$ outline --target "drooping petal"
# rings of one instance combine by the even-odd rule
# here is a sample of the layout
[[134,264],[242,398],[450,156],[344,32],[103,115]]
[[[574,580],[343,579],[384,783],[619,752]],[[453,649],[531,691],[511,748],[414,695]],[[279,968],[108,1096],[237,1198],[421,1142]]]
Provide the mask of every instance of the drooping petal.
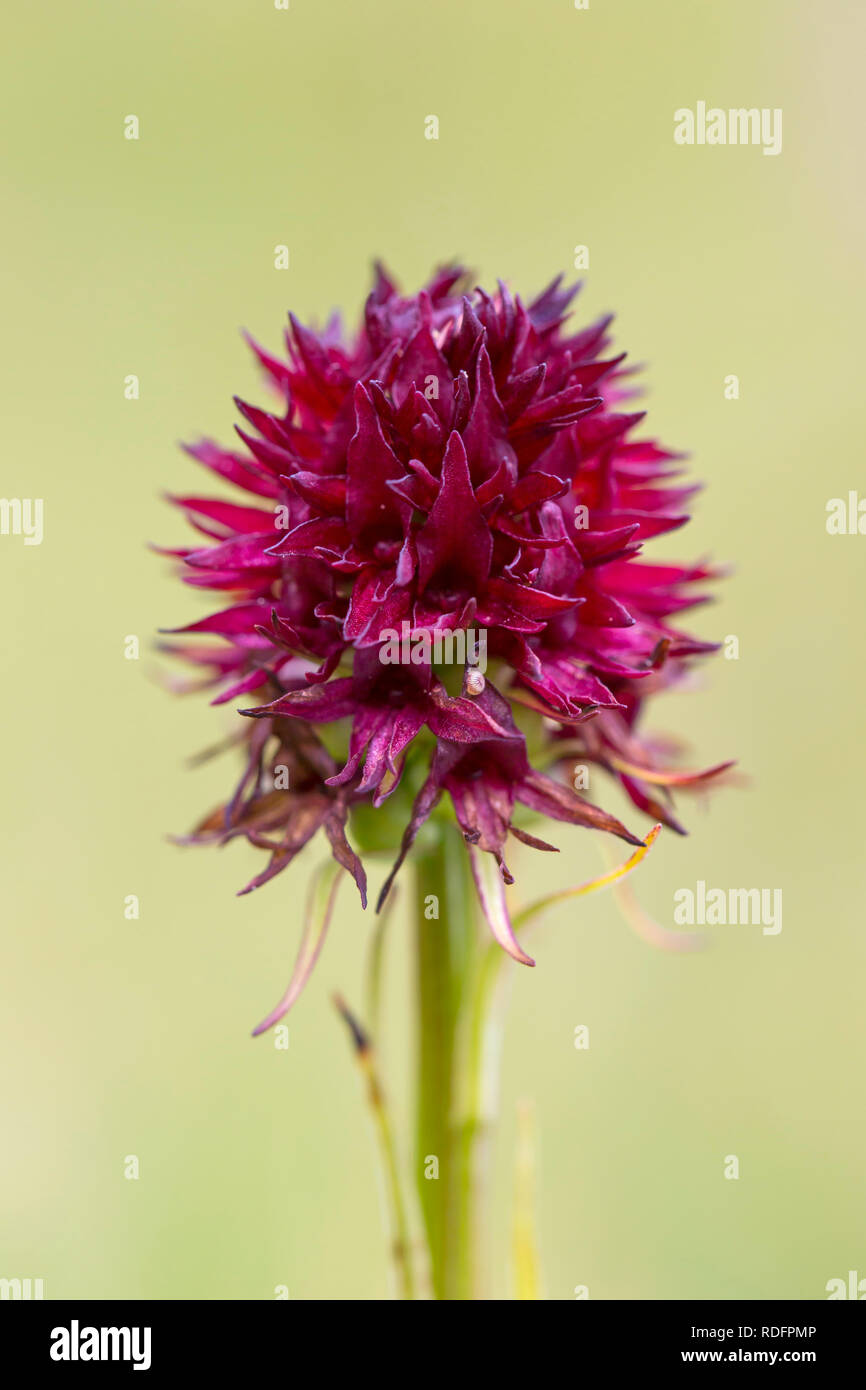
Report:
[[319,956],[329,924],[340,879],[340,871],[338,865],[328,862],[319,869],[312,882],[307,906],[301,943],[292,976],[285,992],[275,1007],[253,1030],[252,1036],[258,1036],[272,1027],[285,1016],[302,992]]
[[494,860],[478,851],[474,846],[468,845],[474,881],[484,916],[496,941],[516,962],[533,967],[536,963],[520,946],[514,934],[505,897],[505,887]]

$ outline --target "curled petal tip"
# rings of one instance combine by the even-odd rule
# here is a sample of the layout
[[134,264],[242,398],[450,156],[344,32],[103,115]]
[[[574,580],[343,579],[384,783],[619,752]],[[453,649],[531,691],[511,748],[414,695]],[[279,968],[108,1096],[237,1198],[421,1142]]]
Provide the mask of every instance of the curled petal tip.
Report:
[[494,857],[470,845],[468,847],[473,875],[480,903],[489,927],[496,941],[518,963],[532,967],[537,963],[524,951],[515,937],[507,906],[503,882]]

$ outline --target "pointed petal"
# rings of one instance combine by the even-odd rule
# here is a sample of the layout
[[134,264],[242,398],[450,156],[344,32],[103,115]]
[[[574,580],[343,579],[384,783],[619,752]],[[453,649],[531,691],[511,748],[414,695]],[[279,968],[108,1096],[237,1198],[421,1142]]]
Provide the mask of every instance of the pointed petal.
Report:
[[464,576],[471,589],[477,592],[489,576],[493,545],[491,533],[483,517],[471,483],[466,454],[461,437],[455,432],[451,433],[443,462],[440,491],[426,521],[417,536],[418,576],[419,587],[423,589],[434,575],[443,571],[452,570]]
[[608,831],[636,846],[643,847],[644,841],[634,835],[616,818],[592,803],[580,797],[577,793],[532,768],[516,791],[517,799],[534,810],[558,820]]

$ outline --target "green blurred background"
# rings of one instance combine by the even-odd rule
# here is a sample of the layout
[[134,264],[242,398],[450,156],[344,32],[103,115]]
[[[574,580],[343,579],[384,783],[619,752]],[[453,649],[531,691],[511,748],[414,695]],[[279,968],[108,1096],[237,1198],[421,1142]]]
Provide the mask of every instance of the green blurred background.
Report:
[[[863,186],[856,159],[865,10],[858,0],[596,1],[482,0],[293,0],[287,13],[265,0],[88,0],[15,8],[5,16],[3,208],[3,496],[45,498],[44,544],[2,536],[3,1008],[0,1276],[44,1277],[47,1297],[272,1298],[279,1283],[295,1298],[381,1298],[389,1292],[373,1147],[358,1076],[329,997],[336,987],[358,1005],[371,923],[346,889],[319,967],[290,1024],[288,1051],[248,1034],[289,978],[306,876],[319,850],[257,896],[233,896],[262,862],[248,847],[183,851],[165,842],[219,800],[235,774],[230,757],[190,772],[185,756],[219,739],[235,716],[158,688],[152,633],[205,611],[145,544],[186,538],[160,492],[201,489],[205,475],[174,444],[204,433],[231,440],[233,392],[264,398],[238,328],[276,347],[287,309],[321,320],[333,305],[357,313],[377,254],[409,288],[452,253],[528,296],[591,248],[581,314],[617,311],[617,344],[645,364],[652,432],[688,451],[707,486],[692,525],[652,554],[731,560],[737,572],[692,624],[704,637],[738,636],[740,659],[705,664],[695,691],[658,704],[651,725],[688,738],[696,764],[736,755],[752,785],[682,806],[691,837],[663,836],[633,882],[644,910],[671,926],[673,890],[696,883],[783,888],[784,929],[774,938],[753,927],[709,928],[710,950],[686,956],[656,951],[632,934],[610,894],[559,907],[535,939],[536,971],[513,971],[489,1258],[493,1293],[511,1296],[509,1236],[516,1105],[534,1097],[539,1140],[537,1209],[547,1297],[566,1300],[584,1283],[593,1298],[823,1298],[826,1280],[866,1269],[863,1106],[862,593],[866,539],[826,535],[825,502],[862,484]],[[672,112],[695,103],[784,108],[784,149],[676,147]],[[384,1046],[389,1092],[405,1129],[411,1057],[408,923],[397,913],[389,948]],[[523,852],[516,891],[523,898],[594,875],[603,865],[596,837],[560,828],[558,860]],[[290,246],[290,270],[273,269],[275,244]],[[141,638],[142,660],[124,660],[126,635]],[[590,1051],[574,1050],[575,1025],[589,1025]],[[740,400],[723,398],[726,374],[740,376]],[[439,115],[439,142],[423,139],[426,115]],[[123,399],[127,374],[140,376],[140,400]],[[124,898],[140,895],[141,919],[125,920]],[[122,138],[127,114],[141,121],[138,143]],[[725,1155],[739,1156],[740,1180],[724,1180]],[[140,1180],[123,1178],[127,1154],[139,1156]]]

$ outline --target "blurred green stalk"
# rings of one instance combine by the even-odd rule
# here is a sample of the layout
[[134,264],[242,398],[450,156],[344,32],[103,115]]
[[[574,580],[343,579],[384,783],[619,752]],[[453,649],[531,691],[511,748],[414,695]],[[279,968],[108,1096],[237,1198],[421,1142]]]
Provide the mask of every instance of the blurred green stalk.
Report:
[[441,1300],[468,1300],[475,1297],[476,1195],[473,1179],[472,1141],[475,1129],[474,1116],[461,1113],[463,1097],[475,1089],[466,1085],[467,1043],[471,1030],[465,1016],[474,996],[473,982],[480,957],[476,916],[476,895],[466,850],[456,826],[436,825],[415,859],[417,1032],[416,1179],[429,1252],[432,1297]]

